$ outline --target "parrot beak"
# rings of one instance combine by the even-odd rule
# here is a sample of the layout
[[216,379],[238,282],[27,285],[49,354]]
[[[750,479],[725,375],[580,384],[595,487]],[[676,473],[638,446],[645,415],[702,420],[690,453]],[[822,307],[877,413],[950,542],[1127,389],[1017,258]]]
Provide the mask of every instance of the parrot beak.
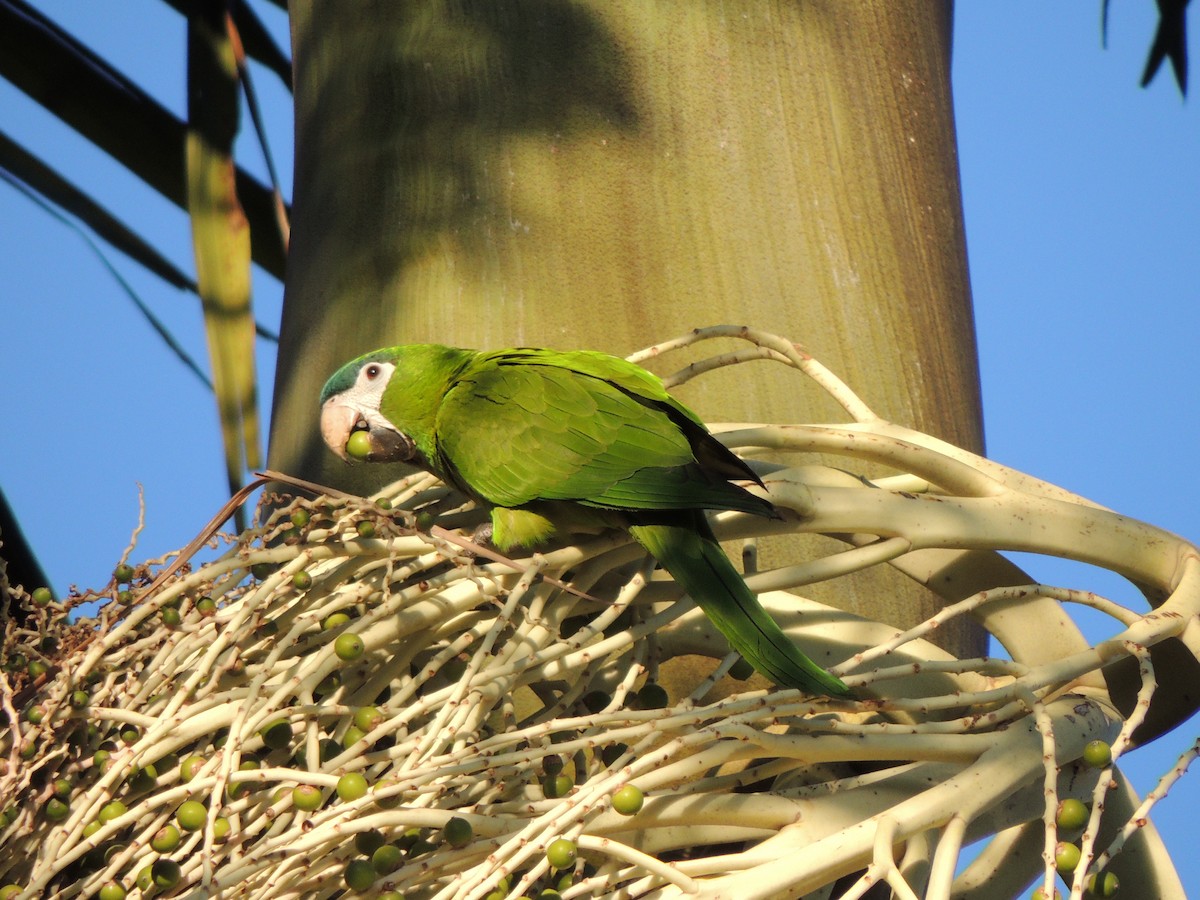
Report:
[[321,433],[326,444],[335,454],[348,463],[350,459],[346,451],[346,446],[351,434],[355,429],[356,420],[360,418],[356,410],[330,399],[322,408],[320,419]]
[[[415,444],[408,436],[390,427],[371,421],[360,411],[332,397],[322,409],[320,424],[322,436],[329,448],[344,461],[394,462],[411,460],[416,454]],[[359,439],[351,440],[360,432],[365,433],[366,440]]]

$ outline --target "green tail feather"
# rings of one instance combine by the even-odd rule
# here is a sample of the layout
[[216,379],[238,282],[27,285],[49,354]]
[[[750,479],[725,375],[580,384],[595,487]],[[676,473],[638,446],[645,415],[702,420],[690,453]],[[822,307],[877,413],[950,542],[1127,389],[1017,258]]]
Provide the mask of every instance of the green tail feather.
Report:
[[647,549],[687,592],[728,640],[731,646],[762,674],[779,684],[815,694],[846,696],[849,692],[845,684],[802,654],[760,604],[714,538],[702,514],[697,514],[695,523],[687,526],[658,524],[630,526],[630,534]]

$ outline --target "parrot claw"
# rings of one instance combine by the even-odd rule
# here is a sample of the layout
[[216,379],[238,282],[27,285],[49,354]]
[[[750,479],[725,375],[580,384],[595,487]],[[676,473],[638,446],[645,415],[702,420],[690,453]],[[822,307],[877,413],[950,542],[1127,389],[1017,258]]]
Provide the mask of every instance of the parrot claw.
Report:
[[490,520],[477,526],[472,533],[471,542],[482,546],[491,547],[495,546],[493,541],[494,527]]
[[491,559],[499,549],[493,541],[493,527],[490,521],[481,524],[471,531],[469,537],[456,543],[461,548],[463,556],[470,560],[485,559]]

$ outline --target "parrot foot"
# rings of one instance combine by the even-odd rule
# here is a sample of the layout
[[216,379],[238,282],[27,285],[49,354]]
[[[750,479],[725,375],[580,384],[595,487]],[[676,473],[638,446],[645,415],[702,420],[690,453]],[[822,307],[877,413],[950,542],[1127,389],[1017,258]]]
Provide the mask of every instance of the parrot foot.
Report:
[[[493,541],[494,529],[494,525],[489,521],[477,526],[472,532],[470,540],[472,544],[474,544],[491,549],[497,547]],[[474,552],[468,549],[468,552],[473,556],[477,555]]]

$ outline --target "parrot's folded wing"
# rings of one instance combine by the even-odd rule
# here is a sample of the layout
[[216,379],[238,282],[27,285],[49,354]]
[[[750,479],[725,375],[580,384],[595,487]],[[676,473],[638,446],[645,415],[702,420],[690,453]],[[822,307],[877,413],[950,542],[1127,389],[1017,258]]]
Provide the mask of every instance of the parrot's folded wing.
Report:
[[649,401],[609,381],[557,366],[531,363],[498,365],[493,362],[464,373],[443,401],[436,424],[441,463],[475,493],[496,506],[517,507],[535,500],[565,500],[610,509],[731,509],[772,516],[771,504],[726,481],[726,475],[708,473],[697,463],[691,437],[681,429],[673,407]]

